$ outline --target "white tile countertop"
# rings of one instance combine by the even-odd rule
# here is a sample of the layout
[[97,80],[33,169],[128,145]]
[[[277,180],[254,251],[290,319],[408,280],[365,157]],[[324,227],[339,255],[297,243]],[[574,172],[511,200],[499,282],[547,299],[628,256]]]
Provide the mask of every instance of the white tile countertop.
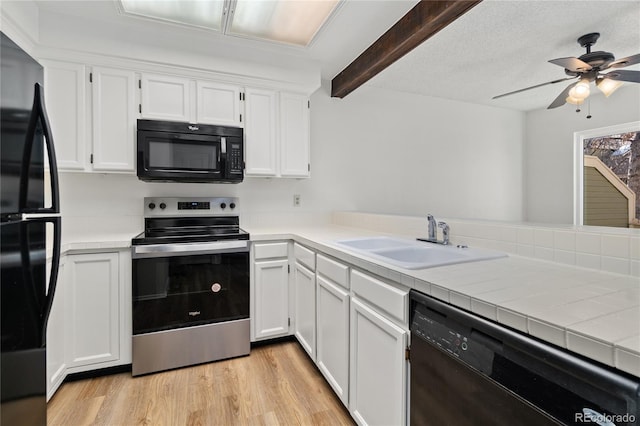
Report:
[[[638,277],[607,272],[511,254],[504,258],[416,270],[408,270],[374,259],[336,244],[336,240],[373,236],[398,236],[393,234],[374,231],[367,229],[334,225],[308,226],[242,226],[250,233],[252,241],[262,241],[290,239],[377,275],[422,292],[567,349],[640,377],[640,281]],[[130,247],[132,235],[109,234],[63,242],[63,253],[88,250],[122,249]]]
[[408,270],[370,258],[336,244],[337,240],[387,234],[364,229],[329,225],[314,227],[255,227],[245,228],[251,235],[251,241],[291,239],[378,275],[534,336],[640,377],[640,281],[637,277],[572,266],[511,254],[504,258],[415,270]]

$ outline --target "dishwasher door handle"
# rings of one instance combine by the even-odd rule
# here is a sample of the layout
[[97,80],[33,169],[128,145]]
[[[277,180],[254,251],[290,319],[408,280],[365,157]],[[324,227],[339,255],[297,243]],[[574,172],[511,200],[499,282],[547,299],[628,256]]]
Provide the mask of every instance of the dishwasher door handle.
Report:
[[249,252],[248,240],[233,240],[231,241],[219,241],[213,242],[191,243],[159,244],[132,246],[132,259],[162,257],[169,257],[193,255],[204,254],[221,254],[228,253]]

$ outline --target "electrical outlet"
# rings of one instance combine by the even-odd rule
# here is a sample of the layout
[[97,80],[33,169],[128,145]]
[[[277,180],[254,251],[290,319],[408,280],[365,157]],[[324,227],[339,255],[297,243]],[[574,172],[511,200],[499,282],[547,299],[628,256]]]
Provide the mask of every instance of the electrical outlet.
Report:
[[299,207],[300,205],[301,200],[300,199],[300,195],[298,194],[294,194],[293,199],[293,206],[295,207]]

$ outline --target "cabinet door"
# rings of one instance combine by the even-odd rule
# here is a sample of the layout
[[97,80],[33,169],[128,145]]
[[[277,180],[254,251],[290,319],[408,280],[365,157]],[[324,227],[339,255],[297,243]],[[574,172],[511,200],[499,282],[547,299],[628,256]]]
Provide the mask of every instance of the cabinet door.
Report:
[[246,168],[245,172],[247,176],[277,176],[277,142],[276,128],[277,124],[276,115],[276,103],[277,93],[269,90],[247,89],[245,93],[245,108],[246,112],[245,133],[245,152]]
[[69,255],[66,263],[68,282],[66,304],[70,320],[67,326],[68,333],[68,363],[70,367],[86,366],[98,363],[117,360],[119,356],[119,333],[120,329],[118,253],[89,254]]
[[317,361],[318,367],[343,403],[348,407],[349,357],[349,294],[341,288],[323,277],[317,275]]
[[308,177],[310,173],[310,160],[309,156],[310,148],[309,119],[309,110],[308,97],[296,94],[280,93],[280,140],[281,144],[280,153],[280,175],[284,177]]
[[92,71],[93,136],[93,169],[101,171],[135,171],[134,155],[135,151],[136,117],[135,106],[135,75],[132,71],[95,67]]
[[406,421],[406,366],[405,353],[407,332],[361,302],[356,298],[352,298],[351,305],[350,383],[349,408],[355,420],[362,425],[404,425]]
[[152,119],[187,122],[191,121],[191,107],[190,80],[185,78],[171,76],[147,74],[143,74],[141,78],[141,116],[145,119]]
[[208,124],[224,125],[240,127],[243,126],[240,107],[240,87],[232,85],[223,84],[210,82],[198,81],[196,95],[197,99],[196,118],[197,123]]
[[295,290],[295,336],[312,359],[315,361],[316,356],[316,285],[315,274],[303,266],[296,262],[294,269]]
[[[58,272],[57,290],[55,294],[47,325],[46,335],[47,347],[46,355],[47,363],[47,401],[51,398],[61,384],[66,376],[66,369],[67,369],[65,348],[66,346],[66,324],[65,315],[67,308],[65,288],[66,290],[65,267],[64,260],[61,260]],[[48,263],[47,274],[50,269],[50,260]]]
[[80,64],[51,61],[43,61],[44,68],[45,102],[55,145],[58,170],[84,170],[88,162],[85,147],[87,135],[86,130],[86,67]]
[[255,335],[256,339],[274,337],[287,335],[289,331],[289,324],[288,259],[282,259],[280,260],[259,261],[254,263],[255,281],[255,312],[254,319]]

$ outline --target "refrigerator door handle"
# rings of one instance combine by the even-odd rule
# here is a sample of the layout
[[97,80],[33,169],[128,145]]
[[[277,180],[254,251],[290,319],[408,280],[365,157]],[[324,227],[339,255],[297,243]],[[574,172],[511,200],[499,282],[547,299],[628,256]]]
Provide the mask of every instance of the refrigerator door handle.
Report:
[[46,343],[46,333],[48,320],[52,307],[57,286],[58,278],[59,266],[61,255],[61,217],[51,217],[49,218],[43,218],[42,221],[52,223],[54,227],[52,260],[48,286],[47,288],[45,302],[41,314],[42,346],[44,347]]
[[[51,129],[44,102],[44,95],[42,87],[39,83],[36,83],[34,89],[34,100],[27,131],[23,154],[20,181],[19,212],[23,213],[44,213],[53,214],[60,213],[59,202],[59,186],[57,168],[57,163]],[[45,208],[28,209],[26,206],[28,197],[29,181],[29,177],[31,169],[31,159],[38,120],[41,124],[49,163],[49,167],[51,190],[51,207]]]

